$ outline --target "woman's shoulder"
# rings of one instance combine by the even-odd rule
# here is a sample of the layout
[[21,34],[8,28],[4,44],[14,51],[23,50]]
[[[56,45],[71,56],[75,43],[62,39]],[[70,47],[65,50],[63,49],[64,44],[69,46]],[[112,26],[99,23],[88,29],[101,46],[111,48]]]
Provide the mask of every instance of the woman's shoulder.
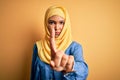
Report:
[[74,47],[81,47],[82,45],[76,41],[72,41],[71,45],[69,46]]
[[38,40],[40,41],[36,41],[34,44],[34,47],[38,48],[41,47],[41,40]]
[[72,41],[72,42],[68,48],[67,47],[66,53],[68,53],[72,54],[76,52],[77,51],[82,51],[82,47],[81,44],[76,41]]
[[38,46],[40,46],[40,44],[41,40],[34,42],[33,46],[33,50],[38,50]]
[[67,49],[69,51],[70,50],[71,51],[75,51],[77,49],[82,49],[82,45],[76,41],[72,41],[72,43],[70,45]]

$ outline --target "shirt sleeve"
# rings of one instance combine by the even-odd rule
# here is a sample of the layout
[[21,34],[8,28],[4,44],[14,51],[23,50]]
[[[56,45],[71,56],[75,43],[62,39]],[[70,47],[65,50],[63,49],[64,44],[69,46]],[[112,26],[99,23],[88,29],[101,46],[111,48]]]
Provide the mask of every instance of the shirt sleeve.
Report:
[[88,66],[85,62],[83,58],[83,54],[82,47],[80,44],[76,44],[78,45],[73,45],[74,49],[72,50],[71,51],[71,55],[75,56],[74,57],[74,63],[73,68],[74,72],[71,72],[64,75],[65,79],[68,80],[86,80],[88,75]]

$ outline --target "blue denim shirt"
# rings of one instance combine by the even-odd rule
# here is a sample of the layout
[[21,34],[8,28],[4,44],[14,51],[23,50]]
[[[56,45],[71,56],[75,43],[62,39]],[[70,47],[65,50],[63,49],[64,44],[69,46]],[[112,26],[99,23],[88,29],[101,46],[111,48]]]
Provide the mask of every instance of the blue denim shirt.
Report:
[[66,73],[68,74],[63,74],[63,72],[59,72],[52,69],[49,65],[49,64],[46,63],[40,60],[40,58],[39,58],[36,44],[34,45],[33,54],[32,62],[31,73],[31,80],[86,80],[88,75],[88,67],[83,58],[83,55],[82,46],[78,43],[74,41],[73,41],[70,46],[69,46],[65,52],[65,54],[69,55],[73,55],[74,57],[74,64],[73,68],[74,72]]

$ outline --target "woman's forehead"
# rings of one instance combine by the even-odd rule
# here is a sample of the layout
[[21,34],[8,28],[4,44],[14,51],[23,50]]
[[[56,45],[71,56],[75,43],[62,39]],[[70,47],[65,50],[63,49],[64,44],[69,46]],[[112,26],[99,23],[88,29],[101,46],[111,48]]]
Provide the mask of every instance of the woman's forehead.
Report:
[[64,20],[64,18],[58,15],[54,15],[52,16],[47,20]]

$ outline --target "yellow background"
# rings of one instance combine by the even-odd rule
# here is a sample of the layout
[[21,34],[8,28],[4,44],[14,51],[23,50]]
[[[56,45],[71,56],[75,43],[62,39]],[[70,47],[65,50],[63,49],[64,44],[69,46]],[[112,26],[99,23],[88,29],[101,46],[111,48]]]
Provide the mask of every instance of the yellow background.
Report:
[[68,10],[70,16],[72,28],[72,33],[73,39],[77,41],[82,44],[84,55],[85,60],[87,63],[89,67],[89,72],[88,79],[86,80],[120,80],[120,27],[120,1],[118,0],[65,0],[18,0],[0,0],[0,80],[28,80],[30,79],[30,75],[31,63],[33,46],[36,40],[43,38],[44,33],[43,24],[44,18],[44,14],[47,8],[52,5],[60,5],[65,6]]

